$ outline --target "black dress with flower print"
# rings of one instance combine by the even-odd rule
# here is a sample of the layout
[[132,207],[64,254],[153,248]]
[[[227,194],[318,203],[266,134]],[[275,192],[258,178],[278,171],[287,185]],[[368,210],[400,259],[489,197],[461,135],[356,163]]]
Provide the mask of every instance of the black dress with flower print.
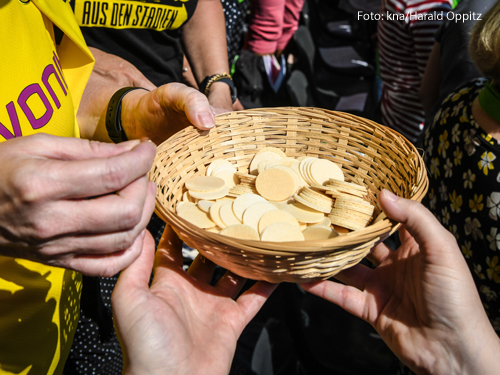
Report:
[[472,103],[486,83],[486,79],[476,79],[462,86],[444,100],[431,125],[426,131],[424,141],[424,158],[430,180],[429,191],[423,202],[447,229],[453,233],[472,273],[482,301],[491,322],[496,331],[500,335],[500,189],[500,143],[483,131],[474,120],[471,109]]

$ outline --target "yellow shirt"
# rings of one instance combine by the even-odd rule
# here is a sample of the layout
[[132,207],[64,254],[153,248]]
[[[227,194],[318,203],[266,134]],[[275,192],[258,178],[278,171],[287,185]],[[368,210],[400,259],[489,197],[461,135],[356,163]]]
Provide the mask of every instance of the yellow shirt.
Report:
[[[93,67],[93,58],[86,46],[68,1],[64,0],[5,0],[0,8],[0,30],[2,50],[0,65],[0,141],[41,132],[70,137],[79,137],[79,131],[76,122],[76,113],[84,89]],[[81,286],[81,275],[75,272],[15,258],[0,257],[0,374],[61,374],[70,348],[78,320]],[[59,44],[54,25],[64,34]]]

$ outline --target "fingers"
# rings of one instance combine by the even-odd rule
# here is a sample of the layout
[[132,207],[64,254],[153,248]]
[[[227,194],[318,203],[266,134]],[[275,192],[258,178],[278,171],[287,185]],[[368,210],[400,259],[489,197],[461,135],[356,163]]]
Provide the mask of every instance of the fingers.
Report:
[[249,323],[261,308],[273,291],[277,288],[278,284],[274,284],[268,283],[264,281],[259,281],[246,291],[237,299],[237,303],[241,309],[245,317],[244,324],[243,328]]
[[172,264],[176,267],[182,269],[183,264],[182,247],[182,242],[175,232],[171,226],[167,224],[165,227],[163,234],[158,246],[157,253],[155,260],[155,267],[162,267],[171,268],[170,265]]
[[33,155],[50,159],[69,160],[82,160],[96,158],[105,158],[121,154],[121,153],[130,151],[142,142],[138,139],[120,143],[119,144],[91,141],[83,139],[67,137],[61,137],[50,135],[43,133],[38,134],[27,136],[14,140],[14,142],[18,142],[23,144],[23,152]]
[[[44,213],[38,222],[38,227],[45,237],[53,237],[65,233],[88,234],[110,233],[130,230],[137,226],[147,216],[152,215],[151,206],[154,201],[154,194],[155,186],[145,176],[131,183],[115,194],[104,195],[93,199],[71,200],[64,200],[53,203],[50,208],[50,213]],[[42,219],[48,224],[48,228],[40,229]]]
[[[39,252],[43,260],[54,262],[71,262],[65,258],[81,258],[81,260],[73,261],[79,264],[79,271],[82,263],[95,263],[94,258],[98,260],[108,257],[117,257],[120,252],[126,252],[136,244],[138,237],[146,227],[154,210],[155,188],[154,183],[148,182],[148,192],[141,215],[141,218],[137,225],[128,230],[111,233],[78,235],[74,236],[59,236],[46,242]],[[112,275],[127,265],[127,258],[125,257],[112,269],[117,270]],[[87,274],[93,274],[92,270],[82,270]],[[91,223],[90,228],[94,227],[96,223]],[[100,267],[98,273],[102,273],[102,267]],[[76,269],[74,265],[69,267]]]
[[379,202],[386,215],[390,218],[404,224],[405,228],[415,239],[420,246],[424,248],[436,248],[449,245],[450,241],[454,243],[456,242],[454,238],[439,222],[430,211],[425,208],[422,204],[414,201],[398,197],[387,190],[383,190],[379,196]]
[[149,282],[154,260],[155,243],[150,233],[145,230],[141,236],[142,240],[142,250],[139,256],[126,268],[122,271],[114,288],[112,296],[112,305],[115,312],[115,306],[120,311],[130,308],[129,304],[127,302],[127,297],[133,297],[132,291],[137,290],[145,291],[149,289]]
[[235,298],[239,294],[247,279],[237,275],[227,270],[224,275],[217,283],[215,287],[217,291],[223,295],[227,296],[231,298]]
[[[121,272],[120,277],[121,281],[119,286],[125,288],[125,290],[136,287],[147,289],[148,287],[155,256],[155,243],[151,234],[145,229],[138,238],[138,245],[141,245],[142,249],[140,256]],[[140,243],[142,238],[142,244]]]
[[80,255],[62,262],[58,261],[52,263],[55,265],[75,270],[89,276],[110,277],[116,274],[134,262],[142,252],[145,235],[146,230],[143,230],[139,236],[137,236],[133,244],[126,250],[99,256],[95,255]]
[[239,100],[240,99],[236,99],[236,100],[233,104],[233,111],[238,111],[243,110],[245,109]]
[[[70,199],[90,197],[106,194],[122,189],[133,181],[147,174],[151,167],[156,151],[155,145],[150,142],[142,142],[127,152],[105,158],[99,158],[71,161],[53,161],[46,172],[46,176],[50,176],[56,182],[51,184],[46,182],[43,187],[43,194],[52,200],[61,199]],[[41,183],[45,182],[44,177],[40,176]]]
[[200,281],[207,284],[212,280],[214,270],[215,270],[216,266],[214,263],[207,259],[202,255],[198,254],[194,261],[190,266],[187,272],[190,275]]
[[303,289],[335,304],[357,317],[364,319],[366,314],[365,309],[367,302],[368,295],[352,286],[344,285],[331,281],[321,281],[319,282],[300,284]]
[[343,270],[333,277],[338,280],[345,284],[350,285],[360,290],[364,290],[366,283],[366,281],[373,271],[372,269],[362,264],[358,264],[350,268]]
[[371,249],[370,253],[367,255],[367,259],[371,262],[376,266],[380,265],[393,251],[387,246],[383,243],[380,243],[380,244]]
[[161,90],[160,103],[163,108],[176,107],[179,111],[184,112],[190,123],[202,130],[207,130],[213,128],[215,125],[215,119],[213,110],[208,101],[207,97],[200,92],[194,89],[178,83],[173,83],[162,86],[158,89]]

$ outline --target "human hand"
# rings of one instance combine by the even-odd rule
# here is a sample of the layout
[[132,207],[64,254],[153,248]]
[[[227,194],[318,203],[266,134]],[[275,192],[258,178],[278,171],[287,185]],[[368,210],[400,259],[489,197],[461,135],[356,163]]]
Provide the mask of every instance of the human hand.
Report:
[[154,209],[155,189],[154,184],[146,179],[155,154],[155,146],[150,142],[132,141],[114,145],[72,138],[57,137],[45,134],[37,134],[7,141],[0,143],[0,164],[2,168],[0,175],[0,254],[39,262],[53,266],[68,268],[93,276],[111,276],[130,264],[142,252],[142,234]]
[[109,84],[114,84],[123,87],[131,86],[132,87],[142,87],[149,90],[153,90],[157,87],[150,81],[133,65],[127,61],[115,55],[107,53],[93,47],[89,47],[95,59],[95,63],[93,71],[96,74]]
[[219,82],[215,81],[210,87],[208,94],[208,99],[211,105],[214,107],[222,109],[226,111],[233,111],[233,105],[231,95],[230,88],[225,82]]
[[[197,257],[186,274],[182,268],[183,260],[181,250],[182,244],[171,227],[167,225],[155,256],[153,239],[148,233],[145,238],[144,250],[139,258],[128,268],[121,273],[112,296],[113,313],[124,356],[124,374],[165,374],[188,375],[209,374],[213,375],[228,374],[234,353],[237,340],[244,328],[259,310],[276,286],[265,282],[258,282],[235,300],[246,279],[227,272],[215,286],[209,285],[215,266],[212,262]],[[150,288],[148,287],[153,261],[155,257],[154,279]]]
[[354,315],[372,324],[392,351],[417,374],[499,374],[500,370],[496,357],[500,352],[500,343],[487,318],[468,268],[452,234],[445,230],[431,213],[419,203],[401,198],[387,191],[382,191],[379,199],[381,207],[389,218],[405,225],[400,229],[401,247],[394,252],[381,243],[371,251],[371,259],[377,267],[373,269],[359,264],[340,273],[335,277],[346,285],[330,281],[302,284],[304,289],[338,305]]
[[148,93],[143,90],[134,90],[127,94],[122,101],[122,111],[121,116],[123,127],[129,139],[139,139],[146,136],[158,145],[174,134],[188,126],[193,125],[201,130],[210,130],[215,124],[215,115],[216,111],[209,103],[205,95],[194,89],[179,83],[171,83],[159,87]]

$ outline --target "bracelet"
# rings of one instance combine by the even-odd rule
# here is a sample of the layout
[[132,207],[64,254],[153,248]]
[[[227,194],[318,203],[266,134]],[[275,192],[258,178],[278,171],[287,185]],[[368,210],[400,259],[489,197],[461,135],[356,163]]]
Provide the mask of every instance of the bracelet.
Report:
[[106,112],[106,127],[108,134],[109,138],[115,143],[123,142],[128,140],[128,139],[121,124],[121,104],[122,100],[127,93],[134,90],[141,89],[149,91],[149,90],[139,87],[123,87],[114,93],[109,102]]
[[233,104],[237,98],[237,92],[232,79],[230,75],[224,72],[224,73],[217,74],[210,76],[205,77],[205,79],[201,82],[199,86],[199,90],[203,93],[208,96],[209,91],[212,84],[216,82],[221,82],[225,83],[230,87],[231,97]]

